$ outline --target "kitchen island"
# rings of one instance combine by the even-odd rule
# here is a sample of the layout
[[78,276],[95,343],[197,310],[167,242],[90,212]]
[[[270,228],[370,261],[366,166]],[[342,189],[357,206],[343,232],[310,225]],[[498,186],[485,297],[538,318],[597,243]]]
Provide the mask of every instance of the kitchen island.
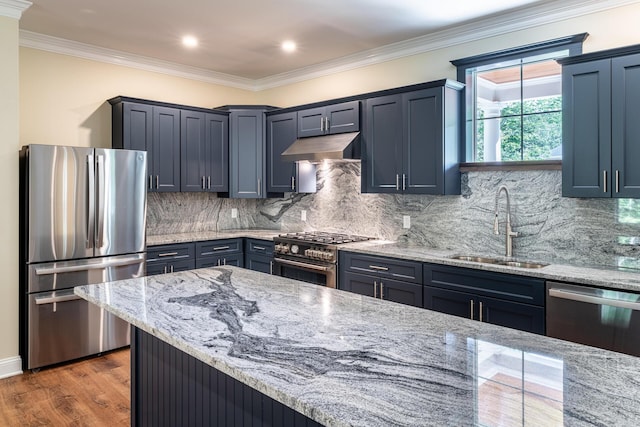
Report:
[[[277,404],[295,410],[303,418],[291,418],[287,424],[384,426],[401,425],[636,425],[640,417],[640,359],[630,356],[411,307],[233,267],[218,267],[74,288],[77,294],[132,323],[132,425],[171,424],[173,419],[163,418],[164,413],[193,420],[192,425],[215,421],[221,425],[274,423]],[[229,393],[229,380],[245,385]],[[219,399],[226,389],[227,402],[223,408]],[[164,377],[155,374],[166,368],[173,373]],[[194,383],[190,388],[176,389],[176,384]],[[251,415],[237,407],[253,406]],[[183,356],[190,361],[174,367]],[[180,381],[179,375],[192,377],[188,382]]]

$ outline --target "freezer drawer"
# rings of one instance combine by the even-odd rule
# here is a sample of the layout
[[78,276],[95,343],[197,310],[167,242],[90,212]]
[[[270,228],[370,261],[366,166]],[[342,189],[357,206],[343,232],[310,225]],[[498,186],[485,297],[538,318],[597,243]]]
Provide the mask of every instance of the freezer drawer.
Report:
[[28,315],[29,319],[28,334],[28,341],[27,370],[75,359],[129,345],[130,341],[130,328],[128,323],[107,312],[99,307],[84,300],[74,295],[72,288],[67,290],[32,294],[28,296]]
[[615,351],[640,356],[640,294],[630,292],[575,285],[548,281],[547,285],[546,306],[547,314],[546,323],[548,336]]

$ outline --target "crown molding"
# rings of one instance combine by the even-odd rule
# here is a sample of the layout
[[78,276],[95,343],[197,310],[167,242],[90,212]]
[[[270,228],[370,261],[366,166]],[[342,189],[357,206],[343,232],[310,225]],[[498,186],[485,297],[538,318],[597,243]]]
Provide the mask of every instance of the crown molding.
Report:
[[214,84],[254,91],[254,84],[253,80],[203,69],[170,62],[87,44],[37,33],[24,30],[20,30],[20,45],[25,47],[97,61],[180,77]]
[[32,5],[32,3],[28,1],[22,0],[0,0],[0,16],[3,16],[19,20],[21,19],[22,13]]
[[[551,1],[517,10],[512,12],[480,19],[423,36],[361,52],[334,60],[255,80],[169,62],[77,42],[22,30],[20,32],[20,45],[26,47],[155,72],[221,85],[254,91],[261,91],[402,58],[539,26],[606,10],[637,3],[639,0],[567,0],[563,1]],[[22,0],[0,0],[0,11],[3,3],[29,3]]]

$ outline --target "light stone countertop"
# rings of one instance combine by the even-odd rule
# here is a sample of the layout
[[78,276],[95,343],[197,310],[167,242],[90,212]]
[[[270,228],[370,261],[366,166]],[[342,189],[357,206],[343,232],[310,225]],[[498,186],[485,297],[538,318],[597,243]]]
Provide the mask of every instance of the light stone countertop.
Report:
[[[390,241],[378,240],[339,245],[339,250],[374,255],[393,257],[408,260],[470,268],[480,270],[492,271],[559,281],[640,292],[640,270],[616,268],[604,266],[599,266],[555,264],[552,260],[543,260],[535,259],[526,261],[538,261],[550,264],[542,268],[522,268],[492,264],[473,262],[451,259],[455,255],[469,255],[488,256],[478,253],[470,253],[451,250],[445,250],[422,247]],[[158,236],[147,236],[147,246],[177,243],[244,237],[267,240],[271,240],[284,232],[276,230],[263,230],[243,229],[215,232],[211,231],[190,233],[170,234]],[[494,258],[504,258],[499,256],[490,256]]]
[[76,294],[104,308],[141,329],[313,419],[326,425],[347,426],[537,425],[599,425],[636,426],[640,416],[640,358],[625,355],[488,324],[238,268],[227,266],[76,287]]
[[[399,258],[406,260],[454,266],[540,278],[547,280],[552,280],[640,292],[640,270],[626,269],[619,269],[603,266],[587,266],[554,264],[552,260],[526,260],[544,262],[550,264],[541,268],[523,268],[484,263],[456,260],[450,257],[457,255],[467,255],[488,256],[477,253],[462,253],[458,251],[433,249],[386,241],[371,241],[340,245],[340,250],[365,254]],[[499,256],[489,256],[493,258],[507,259]]]
[[223,239],[236,238],[252,238],[266,240],[271,240],[283,232],[277,230],[243,229],[239,230],[209,231],[156,235],[147,235],[146,240],[148,246],[160,245],[191,242]]

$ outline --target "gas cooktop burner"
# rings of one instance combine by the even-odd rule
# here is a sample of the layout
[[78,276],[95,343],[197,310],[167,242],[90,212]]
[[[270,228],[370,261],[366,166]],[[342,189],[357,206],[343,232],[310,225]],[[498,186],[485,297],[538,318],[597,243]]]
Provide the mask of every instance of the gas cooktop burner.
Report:
[[374,238],[363,236],[337,233],[323,232],[301,232],[297,233],[288,233],[279,235],[280,238],[317,243],[328,244],[341,244],[371,240]]

